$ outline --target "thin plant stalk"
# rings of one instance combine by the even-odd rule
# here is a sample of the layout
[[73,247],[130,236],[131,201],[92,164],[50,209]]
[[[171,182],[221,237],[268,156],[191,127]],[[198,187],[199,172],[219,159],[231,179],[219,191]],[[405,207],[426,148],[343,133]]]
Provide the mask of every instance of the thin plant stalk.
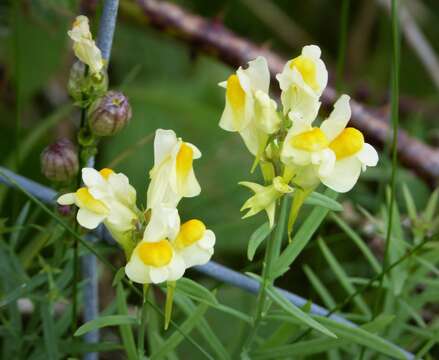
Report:
[[[394,208],[396,188],[396,183],[398,159],[397,150],[398,142],[399,112],[398,114],[399,104],[399,50],[398,5],[398,0],[392,0],[391,5],[392,40],[392,81],[391,104],[392,136],[392,146],[391,150],[392,158],[392,166],[390,186],[391,187],[389,207],[388,208],[388,219],[383,260],[383,268],[387,267],[393,222]],[[383,276],[380,279],[378,294],[374,306],[373,316],[375,317],[382,299],[383,287]]]
[[346,51],[347,38],[347,34],[349,14],[350,0],[343,0],[341,8],[341,15],[339,33],[339,43],[336,74],[336,88],[339,93],[342,89],[342,83],[345,65]]
[[255,313],[251,329],[244,345],[244,352],[248,351],[257,333],[260,324],[266,310],[265,311],[267,296],[266,291],[269,285],[273,284],[274,280],[271,275],[273,262],[277,257],[276,250],[279,246],[281,244],[287,220],[287,206],[285,205],[288,201],[288,197],[284,196],[282,199],[282,206],[278,203],[276,206],[276,213],[280,213],[276,224],[276,228],[266,246],[265,251],[262,273],[262,281],[257,300],[256,312]]
[[[80,280],[79,265],[79,245],[78,240],[74,237],[73,250],[73,273],[72,296],[72,332],[74,333],[77,328],[77,304],[78,284]],[[86,124],[86,109],[82,108],[81,111],[80,128],[79,132],[83,129]],[[80,164],[80,168],[84,167],[83,166],[82,158],[81,154],[82,152],[82,147],[79,141],[78,146],[78,157]],[[81,183],[81,171],[79,171],[76,182],[75,189],[79,187]],[[76,222],[75,228],[76,232],[79,232],[79,226]],[[88,72],[88,68],[86,65],[85,70],[85,77]]]
[[144,354],[145,331],[148,305],[147,307],[147,299],[149,287],[149,284],[144,284],[143,287],[143,292],[142,305],[140,313],[139,325],[138,338],[138,358],[143,360]]

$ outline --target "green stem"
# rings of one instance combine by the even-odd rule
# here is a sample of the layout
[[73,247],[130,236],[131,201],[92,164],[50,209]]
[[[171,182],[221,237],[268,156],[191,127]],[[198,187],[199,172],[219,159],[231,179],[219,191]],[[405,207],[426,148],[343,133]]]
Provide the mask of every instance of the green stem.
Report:
[[348,27],[349,10],[350,0],[342,0],[341,15],[339,33],[339,43],[337,64],[336,81],[336,89],[340,92],[342,88],[342,84],[344,69],[346,54],[347,33]]
[[[399,45],[398,12],[398,0],[392,0],[391,5],[392,40],[392,87],[391,106],[392,132],[392,168],[390,185],[391,189],[390,199],[388,213],[388,219],[383,260],[383,268],[387,267],[392,231],[394,210],[395,204],[396,183],[397,169],[397,163],[398,159],[397,154],[399,121],[398,117],[399,99]],[[381,276],[378,289],[378,295],[375,302],[373,312],[373,319],[377,315],[378,309],[381,302],[384,290],[383,285],[383,281],[384,277]]]
[[[76,330],[77,326],[77,303],[78,285],[80,276],[79,271],[79,246],[78,239],[74,237],[73,250],[73,270],[72,299],[72,328],[73,334]],[[78,153],[79,167],[80,169],[77,176],[75,186],[75,190],[80,187],[81,183],[81,170],[84,164],[81,160],[82,154],[83,149],[80,142],[78,142]],[[86,125],[86,109],[82,107],[81,112],[81,119],[79,133]],[[75,228],[76,232],[79,232],[79,226],[76,222]],[[88,72],[88,66],[85,69],[85,77]],[[86,94],[82,94],[82,98],[84,98]]]
[[282,199],[282,205],[277,204],[276,208],[276,212],[280,211],[275,231],[266,246],[265,251],[262,273],[262,281],[257,300],[256,310],[250,331],[243,348],[244,353],[248,351],[257,333],[260,324],[266,312],[266,304],[267,296],[266,291],[268,286],[273,284],[274,280],[271,273],[274,260],[279,256],[283,235],[285,231],[287,216],[288,197],[284,195]]
[[144,358],[144,354],[145,328],[147,315],[147,299],[149,287],[149,284],[144,284],[143,287],[143,293],[142,306],[140,314],[139,324],[138,339],[138,357],[140,360]]

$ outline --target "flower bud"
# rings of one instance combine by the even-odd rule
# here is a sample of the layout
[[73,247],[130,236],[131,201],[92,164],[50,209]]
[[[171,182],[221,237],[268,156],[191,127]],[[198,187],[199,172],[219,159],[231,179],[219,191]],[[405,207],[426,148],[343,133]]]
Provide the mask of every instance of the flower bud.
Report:
[[61,205],[57,204],[57,208],[58,214],[59,214],[64,217],[65,217],[69,216],[72,212],[72,207],[69,205]]
[[89,125],[92,133],[98,136],[110,136],[115,134],[121,130],[129,121],[132,114],[131,107],[126,97],[120,92],[114,91],[110,91],[101,98],[96,100],[92,105],[89,111],[88,117],[89,121]]
[[100,96],[104,95],[108,88],[108,77],[106,71],[102,70],[100,74],[89,74],[86,70],[86,65],[80,61],[76,61],[73,65],[71,69],[67,87],[69,95],[74,99],[76,105],[83,107],[87,107],[91,103]]
[[75,147],[69,139],[61,139],[50,145],[44,149],[41,155],[41,166],[42,172],[49,180],[62,182],[70,179],[78,173],[79,166],[77,153]]

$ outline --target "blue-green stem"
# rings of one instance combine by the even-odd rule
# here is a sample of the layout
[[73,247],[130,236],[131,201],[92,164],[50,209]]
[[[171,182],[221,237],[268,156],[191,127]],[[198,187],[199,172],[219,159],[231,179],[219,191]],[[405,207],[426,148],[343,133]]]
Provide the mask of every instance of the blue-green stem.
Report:
[[243,349],[244,353],[248,352],[252,344],[262,320],[266,312],[266,308],[267,296],[266,291],[269,285],[273,284],[274,280],[272,276],[272,267],[273,263],[279,254],[287,220],[287,213],[288,197],[284,195],[281,201],[281,205],[277,204],[276,209],[276,213],[278,213],[278,219],[276,223],[276,228],[266,246],[263,264],[262,275],[262,281],[257,300],[257,304],[255,313],[249,334],[245,342]]
[[145,331],[145,330],[147,314],[147,299],[149,287],[149,284],[144,284],[143,287],[143,292],[142,305],[140,313],[138,337],[138,358],[143,360],[144,354]]

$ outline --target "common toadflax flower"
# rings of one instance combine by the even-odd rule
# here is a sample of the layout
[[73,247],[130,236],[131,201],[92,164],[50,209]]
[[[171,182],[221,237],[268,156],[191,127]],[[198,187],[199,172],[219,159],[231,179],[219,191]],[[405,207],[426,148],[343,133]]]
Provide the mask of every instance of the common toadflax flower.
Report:
[[255,195],[246,201],[240,210],[248,210],[244,217],[252,216],[264,209],[267,213],[270,225],[274,223],[275,209],[279,199],[289,192],[293,197],[288,229],[291,230],[298,212],[305,199],[321,183],[338,192],[347,192],[355,185],[362,170],[377,164],[378,155],[374,148],[365,142],[363,134],[355,128],[347,127],[351,114],[348,95],[343,95],[338,99],[328,118],[319,127],[316,123],[321,103],[320,98],[328,82],[328,73],[325,65],[321,58],[321,49],[314,44],[303,47],[300,55],[288,61],[280,74],[276,75],[281,91],[282,113],[277,111],[275,103],[269,96],[269,72],[266,61],[261,57],[251,61],[246,69],[240,68],[224,82],[219,84],[226,88],[225,108],[220,121],[220,127],[228,131],[238,131],[243,138],[251,154],[256,155],[266,185],[249,182],[240,183],[254,191]]
[[125,268],[126,275],[133,281],[139,283],[159,283],[167,281],[175,281],[182,277],[185,271],[185,265],[182,258],[176,252],[171,242],[177,236],[180,226],[180,220],[177,209],[173,208],[159,207],[152,209],[150,221],[146,228],[142,239],[134,249],[130,258]]
[[91,73],[100,77],[100,73],[104,67],[104,63],[100,49],[96,45],[92,37],[90,30],[88,17],[81,15],[74,20],[71,30],[67,33],[73,41],[73,49],[76,57],[89,67]]
[[328,75],[324,62],[320,59],[321,51],[319,47],[315,45],[309,45],[302,48],[302,54],[286,63],[282,72],[276,76],[282,91],[281,97],[283,108],[283,113],[286,114],[291,111],[298,117],[304,117],[308,118],[316,115],[320,104],[316,99],[318,99],[327,85]]
[[334,153],[335,161],[332,171],[322,174],[320,178],[323,183],[328,187],[338,192],[343,193],[352,189],[356,183],[362,171],[365,171],[368,166],[376,166],[378,162],[378,153],[371,145],[365,142],[363,134],[358,130],[352,127],[346,127],[351,115],[351,110],[349,104],[349,96],[343,95],[334,106],[334,110],[329,118],[322,123],[320,128],[329,143],[328,147]]
[[100,223],[104,223],[107,228],[127,252],[129,239],[124,236],[128,232],[135,229],[135,225],[138,220],[139,211],[136,205],[136,191],[129,183],[128,177],[121,173],[115,173],[112,169],[105,168],[99,171],[92,168],[82,168],[82,178],[84,185],[75,192],[65,194],[59,197],[57,201],[61,205],[70,205],[75,204],[79,209],[77,213],[77,220],[80,225],[88,229],[95,229]]
[[177,280],[182,277],[186,269],[193,266],[207,263],[213,254],[213,249],[215,242],[215,235],[199,220],[193,219],[181,224],[177,209],[159,206],[151,209],[151,219],[145,230],[143,238],[136,246],[125,268],[126,275],[133,281],[145,284]]
[[275,133],[280,127],[281,120],[276,111],[277,106],[276,102],[269,97],[268,93],[270,81],[270,76],[266,60],[262,57],[258,57],[256,60],[250,61],[246,69],[240,67],[235,74],[230,75],[227,80],[218,84],[226,89],[225,98],[225,107],[219,123],[220,127],[227,131],[238,132],[241,136],[248,149],[254,156],[261,155],[265,148],[269,135]]
[[165,205],[169,207],[176,207],[183,197],[193,197],[199,195],[201,190],[199,183],[195,176],[193,168],[193,160],[201,157],[201,153],[195,145],[184,141],[176,136],[175,132],[171,130],[158,129],[155,134],[154,147],[154,166],[150,173],[151,181],[147,193],[147,208],[153,208],[160,205]]

